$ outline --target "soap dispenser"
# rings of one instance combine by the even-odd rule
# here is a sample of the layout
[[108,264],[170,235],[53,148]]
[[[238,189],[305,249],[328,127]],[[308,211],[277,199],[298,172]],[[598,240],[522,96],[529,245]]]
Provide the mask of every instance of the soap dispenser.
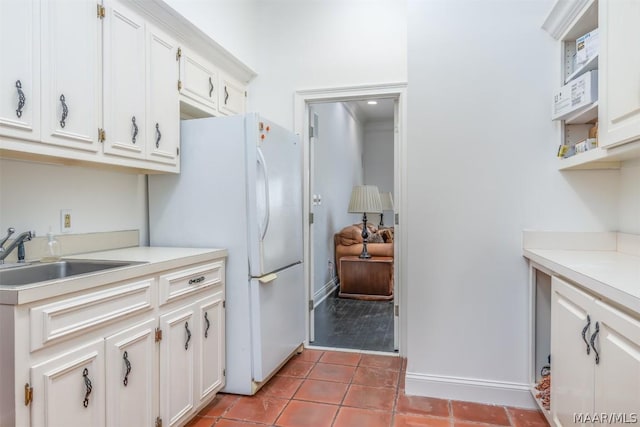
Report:
[[54,262],[60,260],[60,246],[58,241],[50,230],[47,234],[48,239],[47,244],[47,248],[45,256],[40,260],[43,262]]

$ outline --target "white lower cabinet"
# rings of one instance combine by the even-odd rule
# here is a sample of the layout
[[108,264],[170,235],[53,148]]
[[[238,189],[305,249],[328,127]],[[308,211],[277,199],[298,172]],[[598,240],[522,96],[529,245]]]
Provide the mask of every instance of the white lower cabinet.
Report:
[[552,371],[551,402],[551,415],[554,422],[558,426],[591,424],[595,415],[604,413],[608,417],[624,417],[628,420],[638,416],[637,411],[640,406],[640,321],[557,277],[552,277],[551,323],[551,367]]
[[203,331],[200,335],[198,350],[198,373],[196,377],[197,387],[197,398],[200,403],[207,401],[224,386],[225,360],[225,354],[224,335],[225,327],[224,304],[224,295],[221,291],[200,301],[197,306],[197,312]]
[[34,391],[31,412],[32,417],[31,422],[31,427],[50,426],[93,426],[98,427],[105,426],[105,396],[104,389],[105,379],[104,356],[104,340],[98,340],[61,354],[36,365],[31,368],[31,385]]
[[156,359],[155,329],[157,322],[152,318],[137,325],[115,334],[106,339],[106,395],[107,410],[106,421],[107,427],[134,426],[152,426],[155,418],[153,403],[157,388],[156,374],[157,370]]
[[[14,306],[0,305],[0,318],[10,334],[4,335],[0,355],[0,423],[1,427],[22,426],[99,426],[182,426],[204,406],[210,402],[224,385],[225,340],[224,327],[224,258],[213,258],[206,262],[188,264],[150,276],[137,277],[92,289]],[[169,295],[171,285],[179,288],[171,300],[162,299],[161,295]]]
[[160,347],[160,389],[161,417],[170,426],[183,424],[193,412],[193,409],[209,401],[224,385],[224,347],[223,343],[224,331],[223,292],[220,290],[213,295],[182,306],[160,316],[160,327],[163,332]]
[[161,361],[160,374],[160,387],[161,417],[170,427],[179,423],[195,407],[194,396],[194,375],[195,355],[193,342],[195,338],[194,305],[190,305],[160,316],[160,327],[163,332],[163,336],[160,345],[160,357]]

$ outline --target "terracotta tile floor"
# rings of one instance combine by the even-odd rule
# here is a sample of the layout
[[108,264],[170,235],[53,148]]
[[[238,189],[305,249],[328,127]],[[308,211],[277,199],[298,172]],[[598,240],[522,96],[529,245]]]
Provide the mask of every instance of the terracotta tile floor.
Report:
[[221,393],[189,423],[187,427],[252,427],[265,426],[298,427],[403,427],[421,426],[442,427],[487,427],[491,426],[536,427],[548,427],[547,421],[539,411],[404,395],[404,360],[397,357],[332,351],[307,350],[290,361],[254,396],[241,396]]

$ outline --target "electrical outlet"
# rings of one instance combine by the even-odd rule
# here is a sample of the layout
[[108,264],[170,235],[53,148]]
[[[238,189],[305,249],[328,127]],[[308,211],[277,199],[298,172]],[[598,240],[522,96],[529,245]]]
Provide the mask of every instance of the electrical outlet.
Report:
[[69,209],[64,209],[60,210],[60,229],[62,233],[67,233],[72,231],[72,211]]

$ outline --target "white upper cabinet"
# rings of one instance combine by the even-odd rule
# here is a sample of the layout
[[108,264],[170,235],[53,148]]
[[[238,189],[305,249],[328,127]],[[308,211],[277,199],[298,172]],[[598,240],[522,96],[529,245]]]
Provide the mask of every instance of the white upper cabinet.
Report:
[[153,161],[175,165],[179,164],[178,160],[180,140],[180,110],[178,84],[178,69],[177,42],[171,37],[149,23],[147,29],[147,50],[148,54],[147,65],[148,86],[147,109],[147,158]]
[[145,159],[147,133],[145,95],[146,56],[145,47],[145,23],[142,18],[118,2],[109,2],[105,4],[106,12],[103,37],[104,51],[103,77],[104,81],[104,126],[105,132],[104,149],[105,153],[141,159]]
[[226,115],[233,115],[245,112],[245,87],[228,76],[222,75],[220,80],[221,84],[219,107],[220,112]]
[[[245,84],[256,74],[162,1],[114,0],[0,0],[0,51],[3,61],[0,71],[0,149],[5,157],[61,163],[102,164],[139,171],[179,173],[180,169],[180,119],[243,113]],[[221,79],[219,67],[232,77]],[[224,104],[220,111],[219,102]]]
[[599,143],[601,147],[612,146],[640,139],[640,43],[640,2],[633,0],[599,0],[599,13],[601,25],[600,32],[600,78],[599,82],[601,95],[599,119]]
[[42,105],[42,138],[43,142],[89,151],[98,151],[98,125],[101,116],[100,73],[101,50],[99,41],[102,26],[95,1],[85,0],[68,1],[62,0],[41,1],[41,41],[42,55],[41,59]]
[[[562,121],[562,138],[559,153],[565,153],[558,163],[559,170],[584,169],[620,169],[621,162],[631,159],[640,158],[640,53],[636,42],[640,37],[640,2],[633,0],[580,0],[570,1],[558,0],[542,27],[560,42],[562,50],[562,85],[567,84],[565,91],[556,91],[554,99],[555,104],[572,106],[583,98],[585,102],[596,98],[593,94],[586,96],[587,90],[597,84],[597,100],[567,114]],[[587,52],[585,61],[579,61],[578,49],[579,45],[585,48],[580,52]],[[597,77],[586,78],[587,72],[597,70]],[[597,122],[597,143],[594,126]],[[582,44],[582,40],[596,41]],[[597,29],[597,37],[592,31]]]
[[180,85],[181,89],[180,93],[192,104],[196,107],[212,114],[217,111],[218,104],[217,100],[219,91],[218,84],[218,71],[213,65],[193,52],[187,49],[181,49],[180,58]]
[[40,135],[40,41],[39,37],[40,25],[38,20],[39,0],[2,0],[0,4],[0,56],[3,60],[0,69],[0,136],[6,136],[20,138],[39,139]]

